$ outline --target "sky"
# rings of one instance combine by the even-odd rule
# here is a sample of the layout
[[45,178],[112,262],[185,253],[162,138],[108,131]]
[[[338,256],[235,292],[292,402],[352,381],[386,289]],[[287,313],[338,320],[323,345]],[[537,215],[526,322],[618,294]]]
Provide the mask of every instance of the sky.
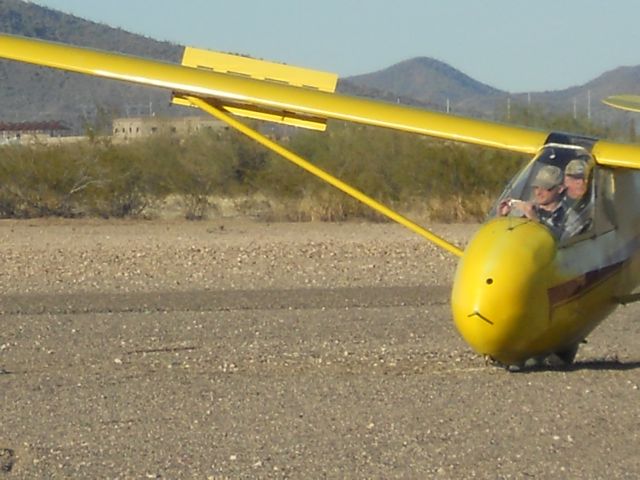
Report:
[[618,66],[640,65],[640,0],[359,0],[177,0],[37,0],[30,2],[156,39],[220,51],[245,54],[253,57],[337,73],[341,77],[373,72],[410,58],[424,56],[441,60],[478,81],[509,92],[557,90],[583,84]]

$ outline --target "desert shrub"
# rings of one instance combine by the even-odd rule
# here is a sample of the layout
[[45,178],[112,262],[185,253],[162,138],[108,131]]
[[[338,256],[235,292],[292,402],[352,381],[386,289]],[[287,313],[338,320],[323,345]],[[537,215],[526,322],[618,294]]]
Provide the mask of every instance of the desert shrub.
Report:
[[21,147],[3,148],[0,153],[0,215],[4,217],[26,218],[41,216],[51,216],[72,217],[84,214],[84,192],[95,180],[93,174],[84,161],[84,156],[89,151],[84,144],[73,148],[65,146],[54,149],[39,147]]
[[[161,162],[152,154],[154,144],[136,142],[125,145],[114,145],[108,142],[101,144],[94,144],[90,154],[85,157],[85,164],[92,173],[93,181],[85,190],[85,203],[88,214],[105,218],[114,217],[138,216],[143,215],[144,211],[167,192],[163,187],[163,177],[159,175]],[[170,151],[163,151],[162,156],[170,155]]]
[[[115,144],[102,137],[91,137],[90,141],[58,146],[1,147],[0,155],[0,217],[61,216],[69,217],[83,215],[106,217],[143,216],[166,198],[178,199],[186,219],[200,219],[216,208],[211,199],[229,198],[242,211],[272,219],[303,220],[341,220],[360,218],[379,221],[383,216],[239,134],[222,130],[205,130],[182,139],[169,135],[159,135],[124,144]],[[417,212],[424,218],[458,221],[483,218],[507,181],[526,160],[524,156],[376,128],[332,122],[327,132],[285,130],[279,143],[374,199],[401,212]],[[261,198],[259,202],[245,200]]]
[[[481,219],[488,210],[493,198],[497,197],[506,182],[528,158],[524,156],[422,137],[407,133],[336,123],[327,133],[303,132],[285,142],[287,147],[313,163],[383,204],[402,210],[433,211],[433,216],[443,220]],[[379,214],[277,156],[270,156],[260,173],[258,183],[273,197],[285,202],[297,198],[299,208],[309,210],[306,214],[298,212],[295,216],[306,218],[343,219],[355,217],[380,220]]]
[[216,132],[207,130],[191,136],[182,145],[171,167],[170,187],[172,192],[182,197],[184,208],[184,214],[187,219],[204,219],[211,206],[209,199],[214,195],[221,196],[232,195],[238,180],[239,158],[234,151],[234,146],[226,136],[222,136]]

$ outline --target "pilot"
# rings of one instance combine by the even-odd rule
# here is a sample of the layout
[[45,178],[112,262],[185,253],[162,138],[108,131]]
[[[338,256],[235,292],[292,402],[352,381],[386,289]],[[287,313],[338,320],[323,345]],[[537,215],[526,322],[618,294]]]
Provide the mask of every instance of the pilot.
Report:
[[587,192],[588,190],[588,172],[589,170],[587,162],[581,159],[574,159],[569,162],[565,169],[565,174],[564,183],[566,191],[563,201],[566,212],[565,219],[564,231],[562,235],[563,239],[582,233],[588,230],[592,223],[592,205],[590,197]]
[[530,219],[539,221],[550,229],[553,235],[559,238],[562,233],[564,224],[565,208],[562,199],[562,194],[564,190],[564,176],[562,170],[555,166],[549,165],[545,165],[540,168],[531,184],[533,188],[533,201],[508,200],[501,202],[498,210],[500,215],[507,215],[511,213],[513,209],[517,209],[526,217]]

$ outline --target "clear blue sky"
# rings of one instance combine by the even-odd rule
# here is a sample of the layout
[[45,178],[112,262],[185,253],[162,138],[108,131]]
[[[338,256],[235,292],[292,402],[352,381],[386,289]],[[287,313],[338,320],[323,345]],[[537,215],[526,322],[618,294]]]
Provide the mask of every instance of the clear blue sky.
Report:
[[585,83],[618,66],[640,64],[640,0],[319,0],[50,0],[35,0],[34,3],[157,39],[216,50],[247,54],[254,57],[335,72],[342,77],[375,71],[412,57],[427,56],[443,61],[481,82],[512,92],[555,90]]

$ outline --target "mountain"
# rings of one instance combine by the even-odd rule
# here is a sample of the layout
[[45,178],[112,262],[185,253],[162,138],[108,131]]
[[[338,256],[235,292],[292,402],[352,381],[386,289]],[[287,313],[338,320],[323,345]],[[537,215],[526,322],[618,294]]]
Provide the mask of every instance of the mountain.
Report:
[[400,62],[382,70],[362,75],[348,77],[340,81],[338,91],[352,95],[362,96],[439,111],[447,111],[479,118],[495,118],[497,106],[508,97],[508,93],[475,80],[458,70],[441,61],[426,57],[418,57]]
[[[169,114],[170,94],[166,91],[99,79],[91,79],[83,75],[63,72],[6,61],[0,61],[0,121],[26,121],[59,120],[79,129],[84,122],[93,120],[99,110],[120,114],[154,111],[159,114]],[[171,62],[179,62],[183,47],[165,42],[161,42],[104,25],[96,23],[20,0],[0,0],[0,31],[2,32],[143,56]],[[172,111],[180,110],[180,107],[171,107]]]
[[[579,112],[590,112],[592,119],[600,123],[605,124],[626,119],[632,114],[617,110],[603,104],[601,100],[611,95],[618,94],[640,94],[640,66],[624,66],[613,69],[582,85],[556,91],[536,92],[529,94],[531,101],[542,106],[547,110],[558,113],[563,112],[571,112],[575,109]],[[524,103],[528,101],[527,94],[511,95],[514,100]]]
[[[618,93],[640,93],[640,66],[616,68],[583,85],[562,90],[514,94],[497,89],[477,81],[443,62],[423,56],[403,61],[379,71],[341,79],[338,86],[340,92],[472,116],[495,119],[504,118],[509,106],[532,103],[555,113],[589,112],[597,121],[610,122],[629,114],[602,106],[600,99]],[[93,122],[101,115],[107,117],[147,114],[168,115],[194,114],[194,110],[170,105],[170,94],[166,91],[68,73],[6,61],[0,61],[0,121],[29,121],[60,120],[80,131],[86,122]],[[0,0],[0,32],[9,33],[136,55],[179,64],[183,47],[134,34],[20,0]]]
[[349,77],[348,81],[354,84],[371,88],[381,91],[387,91],[428,104],[446,106],[447,102],[459,104],[464,103],[466,99],[474,97],[493,97],[506,94],[499,90],[477,81],[441,61],[425,57],[419,57],[398,63],[390,67],[377,72]]
[[610,71],[583,85],[555,91],[511,93],[497,89],[477,81],[445,63],[430,58],[418,57],[401,62],[379,71],[363,75],[348,77],[341,80],[340,90],[345,93],[385,99],[390,101],[421,106],[442,111],[448,109],[455,113],[488,118],[502,118],[507,109],[508,101],[512,106],[534,103],[549,112],[573,114],[589,112],[595,119],[606,123],[622,118],[628,114],[610,108],[602,104],[601,100],[610,95],[622,93],[633,93],[640,94],[640,66],[620,67]]

